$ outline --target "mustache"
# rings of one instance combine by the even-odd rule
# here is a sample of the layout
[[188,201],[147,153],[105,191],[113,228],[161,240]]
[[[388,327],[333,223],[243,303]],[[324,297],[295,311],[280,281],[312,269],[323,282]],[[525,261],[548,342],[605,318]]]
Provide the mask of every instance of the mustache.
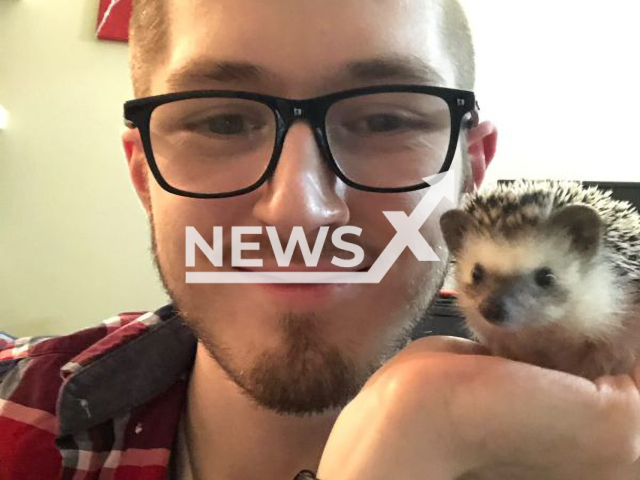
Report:
[[[354,257],[354,253],[335,246],[332,241],[332,236],[338,227],[328,229],[322,247],[315,245],[322,240],[317,229],[313,232],[304,232],[304,236],[297,240],[291,236],[291,229],[286,235],[276,230],[275,241],[279,242],[279,249],[288,257],[288,252],[291,248],[290,244],[295,243],[289,265],[305,265],[305,260],[302,248],[306,245],[312,257],[317,247],[321,249],[318,259],[318,265],[329,263],[334,258],[349,260]],[[263,227],[263,234],[242,233],[241,239],[243,247],[240,257],[244,260],[262,259],[266,264],[276,264],[277,260],[271,239]],[[375,246],[373,242],[362,238],[362,234],[344,233],[341,237],[343,241],[351,245],[358,246],[364,251],[364,258],[360,265],[367,266],[372,264],[383,249]],[[222,249],[223,265],[231,265],[234,243],[230,229],[223,230]],[[210,230],[206,235],[201,234],[203,238],[210,245],[214,245],[213,234]]]

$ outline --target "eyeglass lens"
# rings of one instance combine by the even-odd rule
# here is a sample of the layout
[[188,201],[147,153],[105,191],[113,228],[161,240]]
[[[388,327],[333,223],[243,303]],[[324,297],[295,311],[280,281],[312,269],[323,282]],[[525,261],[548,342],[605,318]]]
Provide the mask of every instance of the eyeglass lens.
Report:
[[[175,188],[189,192],[209,194],[233,192],[253,185],[260,179],[267,169],[275,147],[277,128],[275,113],[267,105],[251,100],[232,98],[195,98],[175,101],[158,106],[152,113],[150,121],[150,137],[153,154],[157,167],[165,181]],[[334,160],[344,176],[353,182],[367,187],[388,188],[400,188],[421,184],[422,178],[438,173],[444,163],[451,135],[451,116],[447,102],[439,97],[422,93],[395,92],[391,93],[378,93],[347,98],[334,103],[327,112],[326,121],[327,141]]]

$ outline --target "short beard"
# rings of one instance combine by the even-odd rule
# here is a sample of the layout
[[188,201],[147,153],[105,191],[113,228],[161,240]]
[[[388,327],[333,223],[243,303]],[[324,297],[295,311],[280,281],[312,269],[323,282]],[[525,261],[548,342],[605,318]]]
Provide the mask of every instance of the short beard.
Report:
[[375,362],[363,368],[358,368],[356,363],[337,348],[323,342],[318,318],[313,314],[299,314],[287,313],[278,320],[283,332],[280,349],[261,353],[253,360],[252,367],[244,371],[234,368],[233,352],[215,343],[208,332],[201,328],[201,322],[190,323],[208,353],[234,382],[256,406],[282,414],[297,416],[319,414],[336,409],[340,409],[355,397],[371,374],[379,367],[381,362]]
[[180,296],[171,288],[158,257],[154,222],[152,212],[150,218],[151,237],[154,262],[165,290],[185,323],[192,331],[209,355],[227,375],[255,405],[282,414],[301,416],[320,414],[335,409],[341,409],[355,397],[371,375],[410,341],[413,329],[420,320],[444,281],[444,275],[439,271],[432,272],[436,276],[421,290],[423,295],[404,310],[405,321],[401,323],[393,336],[375,358],[363,362],[349,357],[340,349],[325,342],[322,333],[322,323],[315,313],[301,314],[285,313],[278,320],[282,334],[281,347],[278,351],[266,351],[256,356],[251,367],[243,370],[234,361],[234,352],[227,346],[220,343],[208,326],[214,320],[202,312],[189,311],[188,306],[180,300]]

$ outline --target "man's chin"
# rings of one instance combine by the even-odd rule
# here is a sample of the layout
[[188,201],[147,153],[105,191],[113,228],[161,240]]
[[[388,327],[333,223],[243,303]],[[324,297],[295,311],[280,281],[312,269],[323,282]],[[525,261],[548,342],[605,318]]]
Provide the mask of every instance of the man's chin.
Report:
[[289,313],[278,319],[281,335],[279,347],[264,351],[241,363],[250,362],[249,368],[238,364],[238,359],[228,354],[235,349],[226,348],[217,341],[213,341],[209,332],[203,331],[196,325],[192,327],[210,357],[224,370],[226,374],[242,391],[261,407],[283,414],[298,416],[323,413],[330,410],[342,408],[355,396],[378,365],[359,366],[349,353],[336,346],[328,344],[322,333],[318,318],[312,313],[302,315]]
[[[410,336],[410,327],[414,322],[392,319],[377,323],[374,318],[354,312],[347,308],[313,309],[300,308],[288,309],[274,303],[268,304],[261,311],[245,310],[243,315],[236,310],[244,302],[234,302],[226,295],[195,295],[193,291],[170,292],[171,298],[186,323],[198,338],[208,355],[251,401],[263,408],[285,415],[306,416],[341,409],[354,398],[372,374],[389,358],[405,346]],[[414,318],[415,310],[402,311]]]

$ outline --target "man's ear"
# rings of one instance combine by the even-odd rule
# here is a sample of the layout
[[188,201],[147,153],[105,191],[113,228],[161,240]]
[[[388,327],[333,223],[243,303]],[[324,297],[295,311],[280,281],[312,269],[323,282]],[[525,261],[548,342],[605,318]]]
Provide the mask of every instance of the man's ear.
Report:
[[127,128],[122,135],[122,142],[128,166],[131,181],[141,203],[146,212],[150,213],[150,199],[147,172],[147,165],[139,131],[136,129]]
[[467,132],[468,153],[471,164],[472,175],[475,188],[479,188],[485,176],[486,170],[495,156],[498,134],[496,127],[490,121],[484,121]]

